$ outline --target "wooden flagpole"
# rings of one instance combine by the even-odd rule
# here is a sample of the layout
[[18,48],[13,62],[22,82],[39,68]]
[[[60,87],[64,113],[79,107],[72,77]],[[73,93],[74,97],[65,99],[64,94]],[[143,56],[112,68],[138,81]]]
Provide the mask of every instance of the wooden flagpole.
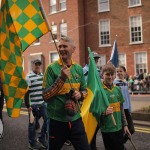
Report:
[[[53,40],[57,51],[60,59],[63,65],[64,67],[65,65],[62,58],[57,46],[57,45],[52,32],[51,27],[48,20],[46,16],[46,14],[43,8],[43,5],[41,0],[39,0],[41,8],[41,10],[44,16],[46,22],[49,30],[51,34]],[[73,88],[71,83],[69,77],[67,77],[69,84],[72,90],[72,88]],[[76,100],[78,108],[81,113],[79,102],[77,101]]]

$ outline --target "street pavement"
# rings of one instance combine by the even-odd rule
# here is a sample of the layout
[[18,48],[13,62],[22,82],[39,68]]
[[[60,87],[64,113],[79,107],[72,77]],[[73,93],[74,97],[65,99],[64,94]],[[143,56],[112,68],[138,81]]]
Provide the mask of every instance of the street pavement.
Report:
[[[21,115],[20,117],[16,119],[8,117],[4,109],[4,121],[5,131],[4,138],[1,142],[0,140],[0,150],[28,150],[28,130],[27,132],[28,126],[28,119],[27,112],[23,110],[22,112],[21,110]],[[132,139],[137,149],[138,150],[150,150],[150,141],[149,143],[150,137],[150,126],[144,126],[144,124],[143,124],[139,126],[136,125],[136,132],[133,134]],[[142,95],[133,95],[132,97],[131,95],[132,109],[135,110],[139,109],[141,108],[150,105],[150,96]],[[97,137],[97,150],[104,150],[103,142],[102,139],[100,131],[99,130]],[[125,145],[127,149],[128,150],[132,150],[133,148],[132,144],[128,141]],[[65,146],[61,149],[64,150],[73,150],[75,149],[71,146],[67,146],[63,145]]]

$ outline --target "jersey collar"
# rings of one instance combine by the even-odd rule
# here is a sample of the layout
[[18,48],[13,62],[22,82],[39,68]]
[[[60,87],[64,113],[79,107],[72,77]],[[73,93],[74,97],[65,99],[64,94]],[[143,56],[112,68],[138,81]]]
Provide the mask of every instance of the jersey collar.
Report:
[[[60,59],[58,59],[59,66],[60,64],[62,67],[62,63]],[[75,64],[75,63],[72,59],[71,61],[71,65]]]

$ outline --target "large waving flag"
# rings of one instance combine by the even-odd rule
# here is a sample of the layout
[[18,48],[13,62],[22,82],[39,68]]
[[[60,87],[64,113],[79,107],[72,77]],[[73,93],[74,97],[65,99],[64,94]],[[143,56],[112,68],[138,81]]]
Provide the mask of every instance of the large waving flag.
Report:
[[117,43],[115,39],[113,47],[111,54],[110,60],[115,67],[117,67],[119,65],[118,54]]
[[92,139],[96,129],[98,123],[100,119],[101,114],[104,112],[109,105],[109,103],[103,87],[102,84],[94,59],[92,54],[90,48],[88,48],[90,59],[89,69],[88,76],[87,88],[88,90],[88,95],[84,101],[82,106],[81,109],[81,114],[82,118],[86,131],[89,143],[90,143]]
[[25,77],[22,66],[22,54],[25,49],[33,42],[37,39],[44,34],[48,32],[48,28],[41,12],[41,10],[39,6],[38,0],[2,0],[1,8],[0,13],[0,76],[2,81],[4,94],[5,96],[6,104],[7,108],[8,116],[13,117],[19,117],[21,107],[23,99],[28,87],[26,81],[25,82]]

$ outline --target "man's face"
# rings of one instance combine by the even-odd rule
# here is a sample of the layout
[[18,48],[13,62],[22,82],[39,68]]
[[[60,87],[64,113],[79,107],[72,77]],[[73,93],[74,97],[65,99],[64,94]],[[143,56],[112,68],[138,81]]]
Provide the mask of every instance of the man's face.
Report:
[[33,72],[38,73],[40,73],[41,69],[41,63],[37,63],[39,62],[36,63],[32,65]]
[[109,71],[105,72],[103,74],[103,80],[105,84],[112,85],[113,81],[115,78],[115,74],[114,73],[110,73]]
[[99,58],[98,57],[94,57],[95,62],[97,65]]
[[70,59],[71,59],[72,55],[73,51],[74,53],[75,47],[71,45],[70,44],[69,42],[66,42],[62,40],[58,43],[58,48],[61,56],[63,60]]

